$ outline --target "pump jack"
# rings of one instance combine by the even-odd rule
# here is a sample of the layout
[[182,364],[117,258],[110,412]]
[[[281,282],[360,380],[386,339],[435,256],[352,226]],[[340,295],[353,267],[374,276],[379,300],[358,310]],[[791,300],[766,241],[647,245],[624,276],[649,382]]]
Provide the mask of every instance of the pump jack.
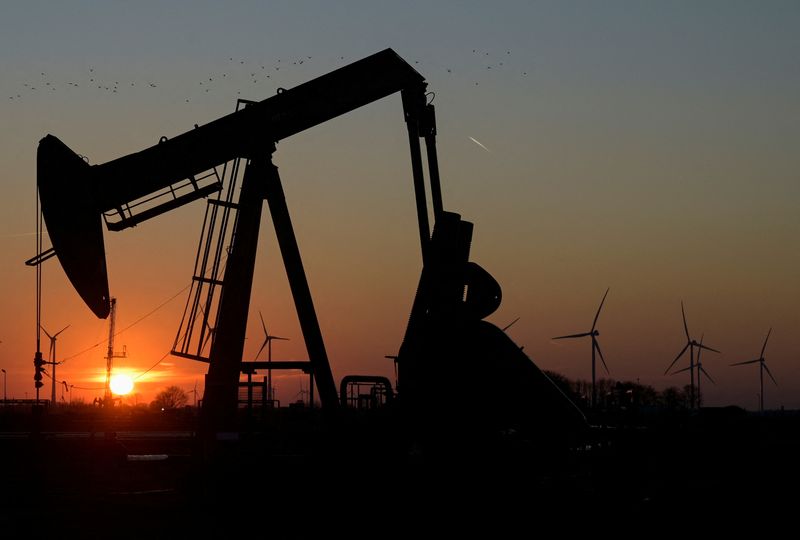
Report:
[[[316,380],[322,407],[332,412],[340,404],[277,168],[270,160],[278,141],[400,91],[408,134],[423,269],[405,337],[398,355],[400,397],[411,417],[420,420],[431,417],[422,410],[436,406],[448,418],[455,407],[469,415],[478,411],[491,425],[520,422],[573,430],[585,423],[582,414],[503,332],[483,319],[498,308],[502,294],[496,281],[476,263],[468,261],[473,225],[444,210],[438,167],[434,106],[427,102],[425,79],[390,48],[259,102],[249,102],[240,110],[144,150],[98,165],[91,166],[52,134],[40,140],[37,159],[39,196],[54,252],[79,295],[99,319],[109,316],[110,307],[101,215],[110,231],[122,230],[187,203],[220,191],[223,183],[216,168],[239,159],[247,160],[238,200],[215,203],[237,211],[223,278],[195,276],[195,280],[221,287],[209,359],[199,354],[180,354],[209,362],[202,416],[209,433],[234,429],[238,388],[263,199],[267,200],[306,346],[312,376]],[[479,400],[466,394],[477,376],[488,379],[497,391]],[[431,235],[420,139],[425,139],[434,229]],[[140,211],[139,200],[157,200],[162,194],[169,200]],[[206,327],[210,303],[206,303],[202,328]],[[54,253],[39,254],[40,262]],[[442,389],[454,392],[444,397]]]

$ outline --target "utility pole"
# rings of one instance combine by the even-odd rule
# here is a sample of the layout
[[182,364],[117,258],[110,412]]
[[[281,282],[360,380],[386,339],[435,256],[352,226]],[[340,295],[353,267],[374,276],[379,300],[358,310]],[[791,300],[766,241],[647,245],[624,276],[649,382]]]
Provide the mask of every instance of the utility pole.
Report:
[[114,358],[126,358],[126,352],[123,346],[123,353],[114,353],[115,324],[116,312],[116,298],[112,297],[110,301],[109,330],[108,345],[106,359],[106,371],[105,388],[103,402],[103,407],[113,407],[113,398],[110,386],[110,382]]

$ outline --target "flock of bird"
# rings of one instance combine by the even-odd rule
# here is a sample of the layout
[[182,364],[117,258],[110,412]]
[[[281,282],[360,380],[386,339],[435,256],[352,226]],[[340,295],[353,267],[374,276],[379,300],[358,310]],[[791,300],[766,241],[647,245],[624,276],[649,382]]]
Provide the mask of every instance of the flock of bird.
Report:
[[[688,350],[689,352],[689,365],[682,369],[676,370],[673,374],[689,372],[690,376],[689,393],[690,408],[699,407],[700,385],[703,374],[711,383],[716,384],[703,366],[700,358],[703,350],[720,353],[720,351],[702,343],[704,336],[703,334],[699,342],[691,337],[688,326],[683,302],[681,300],[681,310],[684,330],[687,342],[665,371],[665,375],[669,373]],[[604,294],[593,321],[591,329],[587,332],[553,337],[554,340],[591,337],[592,385],[591,407],[596,408],[597,397],[596,392],[596,357],[599,356],[606,373],[611,374],[605,361],[597,339],[599,332],[596,328],[598,319],[604,303],[610,288]],[[764,356],[768,340],[771,334],[771,327],[764,341],[759,357],[755,359],[729,364],[733,366],[738,366],[759,363],[759,378],[760,382],[759,405],[760,412],[764,410],[764,375],[765,371],[777,387],[777,382],[766,363]]]
[[[23,83],[23,88],[20,93],[9,95],[10,100],[21,99],[35,92],[48,91],[54,91],[68,87],[94,90],[109,94],[119,94],[132,89],[158,89],[166,86],[151,80],[122,80],[117,76],[110,76],[102,70],[92,67],[88,67],[81,77],[66,81],[56,81],[50,78],[47,73],[41,71],[39,81]],[[310,55],[300,59],[284,62],[279,58],[274,66],[259,65],[229,57],[228,64],[224,70],[199,80],[194,81],[192,85],[196,85],[201,94],[207,94],[223,83],[227,82],[239,87],[243,87],[248,83],[252,85],[258,84],[270,79],[272,73],[280,71],[282,66],[286,72],[286,66],[299,66],[313,59]],[[185,97],[185,102],[189,103],[191,99]],[[198,94],[197,90],[192,90],[192,94]],[[236,94],[241,95],[241,88]]]
[[[237,96],[261,90],[259,86],[279,81],[284,85],[297,74],[298,70],[317,63],[340,64],[347,61],[345,56],[327,58],[320,62],[310,54],[290,59],[280,59],[270,62],[256,62],[229,56],[223,68],[191,83],[190,87],[183,97],[184,103],[190,103],[203,95],[214,94],[229,96],[235,91]],[[169,84],[147,79],[127,79],[95,66],[88,66],[84,72],[67,80],[57,80],[50,74],[41,71],[39,76],[24,83],[8,96],[9,101],[20,101],[33,96],[71,89],[90,90],[100,94],[114,95],[136,90],[161,91]],[[422,75],[431,76],[454,76],[460,72],[476,86],[480,85],[479,71],[495,73],[504,70],[521,77],[528,77],[528,70],[512,67],[514,56],[511,50],[494,53],[473,49],[467,64],[463,68],[447,67],[436,67]],[[321,75],[325,70],[319,71],[311,76]],[[413,64],[417,66],[422,62],[415,60]]]

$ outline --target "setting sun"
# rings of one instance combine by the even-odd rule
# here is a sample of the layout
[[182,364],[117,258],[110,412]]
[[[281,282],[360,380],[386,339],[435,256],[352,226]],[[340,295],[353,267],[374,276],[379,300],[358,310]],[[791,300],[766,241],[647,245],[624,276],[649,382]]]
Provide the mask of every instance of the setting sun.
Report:
[[111,377],[110,386],[113,393],[117,395],[125,395],[129,393],[133,390],[134,384],[133,379],[129,375],[123,374],[116,374]]

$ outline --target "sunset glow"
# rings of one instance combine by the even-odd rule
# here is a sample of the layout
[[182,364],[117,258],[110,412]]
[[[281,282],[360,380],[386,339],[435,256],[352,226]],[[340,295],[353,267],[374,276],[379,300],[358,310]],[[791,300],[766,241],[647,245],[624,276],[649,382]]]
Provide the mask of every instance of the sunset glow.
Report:
[[132,391],[134,387],[133,379],[128,374],[116,374],[111,377],[110,384],[112,392],[116,395],[126,395]]

